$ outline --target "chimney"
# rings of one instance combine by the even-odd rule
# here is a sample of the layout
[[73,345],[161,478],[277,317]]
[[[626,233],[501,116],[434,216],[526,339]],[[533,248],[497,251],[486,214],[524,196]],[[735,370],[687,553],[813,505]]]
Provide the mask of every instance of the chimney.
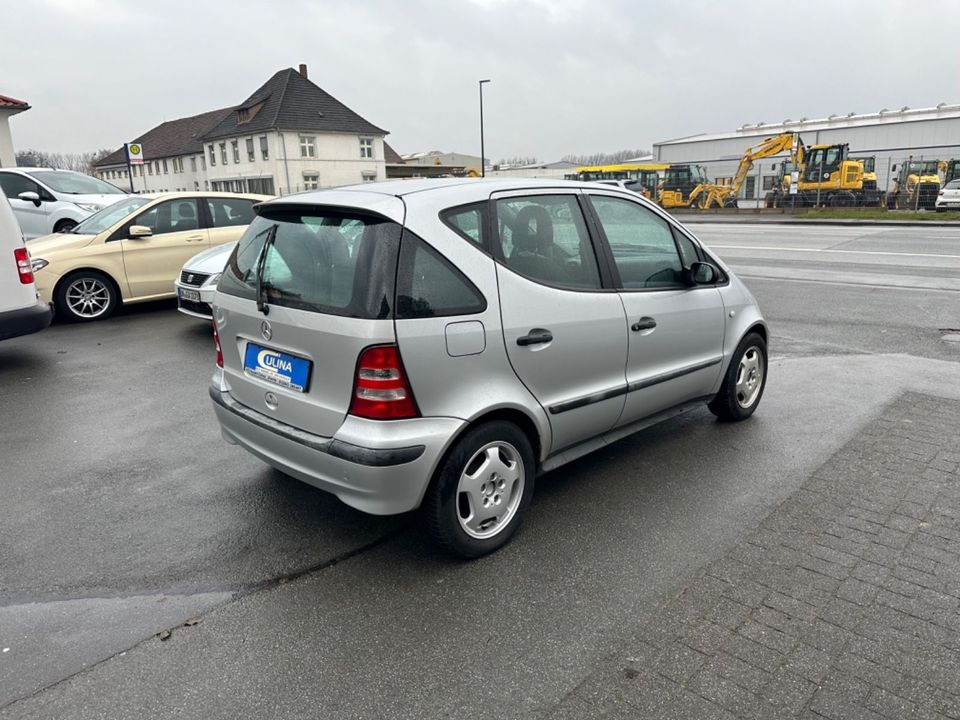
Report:
[[308,74],[307,65],[302,63],[299,66],[299,73],[304,79],[308,79]]

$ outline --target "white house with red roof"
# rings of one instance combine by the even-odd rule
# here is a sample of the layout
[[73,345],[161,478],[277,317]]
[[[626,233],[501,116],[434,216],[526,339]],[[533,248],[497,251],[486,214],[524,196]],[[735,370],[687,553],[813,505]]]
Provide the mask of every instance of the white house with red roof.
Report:
[[30,105],[23,101],[0,94],[0,167],[16,167],[15,154],[9,124],[9,118],[13,115],[30,109]]

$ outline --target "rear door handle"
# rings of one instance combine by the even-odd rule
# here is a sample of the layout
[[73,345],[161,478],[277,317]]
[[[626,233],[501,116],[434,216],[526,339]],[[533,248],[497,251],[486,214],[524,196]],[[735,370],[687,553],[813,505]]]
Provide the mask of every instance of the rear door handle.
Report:
[[631,325],[631,330],[635,332],[646,330],[654,329],[657,324],[654,318],[646,316],[641,318],[636,322]]
[[517,338],[517,345],[522,346],[527,346],[551,342],[554,339],[552,333],[548,330],[541,328],[534,328],[526,335]]

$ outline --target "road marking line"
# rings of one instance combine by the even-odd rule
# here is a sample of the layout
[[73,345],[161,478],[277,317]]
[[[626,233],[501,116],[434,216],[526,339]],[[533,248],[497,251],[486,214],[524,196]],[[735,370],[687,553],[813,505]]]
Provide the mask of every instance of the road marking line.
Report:
[[876,251],[833,249],[807,248],[763,246],[723,245],[719,244],[707,243],[707,248],[717,248],[747,250],[805,252],[847,254],[855,254],[889,256],[960,259],[960,255],[927,253],[908,253],[884,251]]
[[802,283],[852,287],[868,287],[872,288],[899,291],[916,291],[928,293],[960,293],[960,289],[937,288],[909,285],[892,285],[864,282],[822,280],[748,274],[737,272],[737,277],[742,280],[748,279],[753,280]]

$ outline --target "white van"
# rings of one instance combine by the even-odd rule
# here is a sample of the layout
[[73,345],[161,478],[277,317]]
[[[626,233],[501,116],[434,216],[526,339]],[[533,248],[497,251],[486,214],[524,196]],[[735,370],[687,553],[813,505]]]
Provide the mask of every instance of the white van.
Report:
[[26,248],[21,231],[10,205],[5,198],[0,198],[0,340],[36,332],[49,326],[52,318],[51,308],[40,300],[34,281],[30,258]]

